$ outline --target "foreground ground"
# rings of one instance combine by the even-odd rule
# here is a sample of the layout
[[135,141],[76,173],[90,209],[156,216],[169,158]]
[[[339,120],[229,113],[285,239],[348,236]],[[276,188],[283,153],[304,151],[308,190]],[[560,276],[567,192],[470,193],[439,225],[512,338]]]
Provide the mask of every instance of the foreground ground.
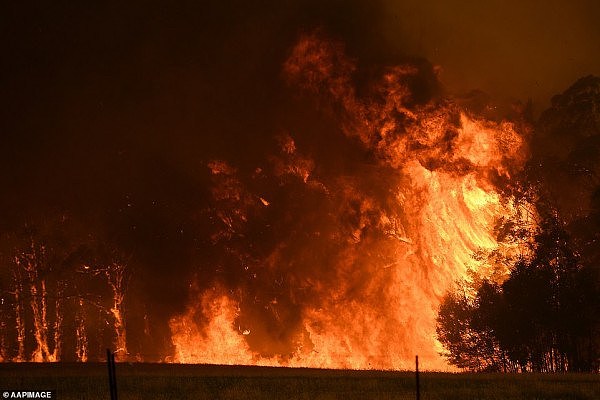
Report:
[[[283,399],[287,400],[298,399],[339,399],[348,400],[361,399],[415,399],[415,377],[413,372],[354,371],[334,371],[328,370],[164,364],[118,364],[116,368],[119,400],[148,399]],[[564,399],[591,400],[600,399],[600,374],[554,374],[550,375],[532,374],[513,375],[509,374],[473,374],[421,373],[421,400],[484,399]],[[55,390],[57,400],[76,399],[109,399],[108,374],[106,364],[28,364],[2,363],[0,367],[0,390]]]

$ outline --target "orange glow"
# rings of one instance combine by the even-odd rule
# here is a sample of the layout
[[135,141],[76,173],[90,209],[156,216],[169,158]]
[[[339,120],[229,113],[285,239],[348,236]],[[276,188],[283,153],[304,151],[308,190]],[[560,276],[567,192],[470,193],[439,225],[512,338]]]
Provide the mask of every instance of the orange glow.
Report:
[[215,364],[232,365],[236,364],[249,365],[253,364],[268,365],[276,364],[267,360],[262,360],[251,352],[243,337],[243,332],[237,331],[233,325],[239,311],[235,303],[230,298],[216,290],[205,293],[199,297],[199,310],[190,307],[189,312],[194,313],[199,311],[205,316],[209,318],[209,325],[201,330],[194,322],[190,315],[173,318],[171,322],[171,328],[182,333],[181,335],[174,337],[176,352],[174,358],[177,362],[190,363],[198,362],[198,360],[209,360]]
[[123,305],[125,294],[124,288],[126,284],[125,270],[125,266],[114,261],[105,271],[108,283],[112,291],[113,299],[113,304],[110,311],[114,319],[114,328],[116,336],[115,347],[116,347],[115,354],[116,360],[125,360],[128,354],[126,336],[125,321],[123,315]]
[[[38,268],[38,258],[42,258],[46,249],[42,246],[37,246],[33,241],[29,252],[25,252],[14,258],[18,270],[15,275],[15,297],[18,302],[16,320],[19,344],[19,352],[15,361],[54,362],[59,359],[61,348],[60,337],[60,325],[63,319],[57,318],[54,323],[55,341],[53,347],[49,342],[49,332],[51,328],[48,316],[48,296],[45,279],[39,279]],[[25,332],[24,318],[22,314],[24,307],[19,301],[24,291],[20,280],[24,276],[29,287],[30,300],[29,305],[32,311],[33,333],[36,346],[31,355],[27,357],[24,346]],[[56,299],[57,314],[60,313],[58,301]]]
[[[170,324],[175,352],[173,362],[296,366],[301,367],[370,369],[411,369],[417,353],[426,369],[451,370],[439,354],[441,347],[435,337],[435,319],[441,298],[459,280],[468,278],[470,271],[480,278],[504,279],[506,271],[483,266],[472,256],[477,252],[500,252],[508,256],[517,251],[518,244],[498,241],[496,230],[500,218],[517,219],[518,209],[512,198],[504,196],[495,186],[494,179],[508,179],[522,168],[526,157],[525,140],[512,123],[487,121],[471,114],[448,99],[409,107],[412,94],[405,82],[419,72],[412,65],[388,68],[372,90],[374,97],[358,97],[352,84],[353,62],[343,54],[343,46],[323,40],[316,35],[307,35],[296,45],[283,68],[289,82],[329,105],[347,137],[358,141],[376,155],[378,166],[392,172],[386,178],[387,192],[377,197],[360,189],[353,178],[343,177],[327,182],[318,180],[314,161],[304,156],[290,135],[284,135],[280,144],[285,161],[274,160],[274,174],[295,174],[307,185],[344,204],[353,201],[358,216],[340,257],[324,268],[335,269],[335,288],[325,288],[317,281],[307,280],[306,284],[319,300],[304,306],[294,339],[295,349],[284,354],[263,354],[250,346],[252,335],[261,335],[260,330],[238,326],[240,311],[238,296],[218,285],[207,291],[194,289],[192,299],[185,312],[171,319]],[[239,183],[229,177],[229,183],[216,188],[219,199],[243,199],[236,204],[245,206]],[[235,175],[235,170],[225,163],[214,161],[209,166],[214,174]],[[266,266],[280,261],[276,250],[263,262]],[[364,276],[360,291],[353,288],[357,275]],[[236,221],[226,220],[226,214],[220,213],[233,233]],[[264,207],[271,203],[257,196]],[[241,209],[236,215],[246,215]]]

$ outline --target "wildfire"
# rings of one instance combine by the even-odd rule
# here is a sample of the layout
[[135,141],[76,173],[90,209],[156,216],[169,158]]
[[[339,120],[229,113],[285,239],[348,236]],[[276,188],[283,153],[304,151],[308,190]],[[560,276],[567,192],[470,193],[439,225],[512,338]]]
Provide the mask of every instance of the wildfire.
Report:
[[[127,349],[124,306],[125,290],[127,277],[125,265],[115,261],[107,266],[90,266],[86,264],[79,265],[76,271],[90,280],[105,277],[111,291],[112,307],[104,307],[92,294],[83,292],[66,294],[68,282],[61,280],[50,280],[48,271],[51,267],[46,251],[46,247],[31,239],[29,245],[15,257],[11,266],[12,278],[12,293],[15,303],[14,314],[16,346],[11,354],[6,342],[8,328],[4,321],[0,326],[3,330],[0,342],[0,359],[8,361],[23,362],[55,362],[64,360],[65,347],[73,353],[66,355],[84,363],[89,360],[90,338],[89,332],[90,306],[99,314],[108,317],[104,319],[105,324],[114,330],[114,345],[118,352],[118,360],[125,360],[129,357]],[[32,337],[35,347],[28,349],[28,333]],[[65,336],[73,340],[73,345],[65,340]]]
[[[429,369],[449,369],[438,353],[440,348],[435,338],[435,318],[441,297],[471,270],[480,277],[502,279],[503,273],[480,267],[472,255],[477,252],[515,253],[518,244],[499,242],[497,232],[499,220],[518,219],[519,208],[496,188],[496,180],[508,180],[524,165],[526,154],[525,141],[513,123],[488,121],[469,112],[451,100],[432,96],[425,101],[418,98],[414,84],[424,72],[422,67],[407,65],[389,68],[361,95],[352,82],[357,69],[340,43],[323,40],[319,34],[304,35],[292,51],[283,68],[286,81],[317,101],[337,122],[347,141],[356,141],[373,159],[351,174],[328,174],[316,159],[308,156],[289,133],[279,136],[280,153],[255,171],[251,179],[272,179],[279,188],[289,186],[304,193],[311,203],[299,213],[307,221],[298,222],[282,211],[283,219],[264,225],[264,231],[275,230],[273,223],[291,230],[261,252],[248,250],[246,231],[278,210],[277,197],[261,193],[262,187],[244,182],[241,172],[220,159],[209,164],[213,178],[214,214],[222,223],[212,237],[213,244],[223,248],[248,271],[246,284],[235,287],[215,283],[209,291],[195,288],[186,312],[170,319],[175,362],[299,366],[304,367],[401,369],[410,367],[415,353]],[[262,293],[255,288],[265,284],[273,294]],[[285,197],[287,204],[297,201],[293,195]]]

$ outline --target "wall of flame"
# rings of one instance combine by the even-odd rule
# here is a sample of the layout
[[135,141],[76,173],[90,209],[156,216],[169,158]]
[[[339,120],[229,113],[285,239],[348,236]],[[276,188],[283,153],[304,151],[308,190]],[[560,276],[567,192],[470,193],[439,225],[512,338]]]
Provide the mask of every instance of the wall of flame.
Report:
[[369,369],[409,369],[416,353],[427,369],[448,369],[435,336],[435,320],[440,299],[460,280],[470,277],[501,279],[507,271],[501,264],[483,267],[474,253],[501,253],[507,258],[519,251],[518,244],[498,239],[501,223],[519,218],[518,205],[500,188],[522,169],[527,155],[525,136],[527,132],[520,123],[486,119],[459,101],[442,94],[434,66],[416,62],[364,72],[346,53],[343,45],[317,31],[300,37],[283,66],[282,77],[294,93],[332,123],[334,135],[362,156],[353,158],[352,167],[335,168],[322,157],[322,149],[316,150],[301,139],[312,132],[282,132],[276,137],[277,151],[252,171],[241,170],[230,162],[215,159],[208,164],[212,178],[212,206],[207,211],[214,222],[211,239],[214,250],[213,267],[230,272],[207,284],[198,277],[190,287],[190,300],[184,312],[170,319],[174,354],[168,359],[175,362]]

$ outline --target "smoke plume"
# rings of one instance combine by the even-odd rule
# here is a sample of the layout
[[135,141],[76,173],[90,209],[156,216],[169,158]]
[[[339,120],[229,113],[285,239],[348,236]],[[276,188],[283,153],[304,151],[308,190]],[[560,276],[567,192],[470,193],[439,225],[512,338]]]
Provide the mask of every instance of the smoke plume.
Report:
[[[15,256],[43,257],[34,287],[74,295],[88,297],[61,323],[72,343],[64,347],[63,359],[79,357],[74,330],[99,331],[104,319],[115,320],[111,285],[119,265],[127,265],[126,294],[123,305],[130,359],[262,363],[296,365],[399,368],[420,348],[435,366],[439,361],[431,327],[438,299],[471,262],[472,251],[499,247],[494,232],[498,214],[511,215],[510,201],[498,188],[521,169],[527,154],[527,130],[520,122],[520,105],[497,106],[478,93],[451,97],[447,88],[463,92],[475,87],[498,95],[546,100],[556,84],[599,68],[592,47],[598,32],[583,4],[562,5],[572,22],[558,18],[556,8],[534,10],[513,5],[520,24],[485,24],[479,4],[452,8],[427,3],[339,1],[231,2],[182,2],[172,8],[150,2],[94,5],[8,5],[2,15],[3,43],[0,166],[1,289],[8,302],[16,277]],[[200,360],[184,348],[185,340],[202,339],[205,351],[227,336],[230,350]],[[118,333],[105,331],[87,343],[90,358],[99,357]],[[545,63],[556,69],[546,73],[523,55],[538,48]],[[28,338],[25,353],[42,343]],[[549,39],[537,34],[553,22]],[[508,43],[519,43],[508,63]],[[470,48],[468,37],[486,41]],[[23,326],[42,321],[28,315]],[[557,34],[566,44],[553,48]],[[17,349],[0,357],[16,359]],[[7,337],[14,342],[20,333],[10,331]],[[506,25],[519,28],[506,37]],[[533,45],[514,36],[535,38]],[[16,303],[30,308],[23,295]],[[570,26],[571,36],[558,34]],[[456,26],[454,16],[466,19]]]

